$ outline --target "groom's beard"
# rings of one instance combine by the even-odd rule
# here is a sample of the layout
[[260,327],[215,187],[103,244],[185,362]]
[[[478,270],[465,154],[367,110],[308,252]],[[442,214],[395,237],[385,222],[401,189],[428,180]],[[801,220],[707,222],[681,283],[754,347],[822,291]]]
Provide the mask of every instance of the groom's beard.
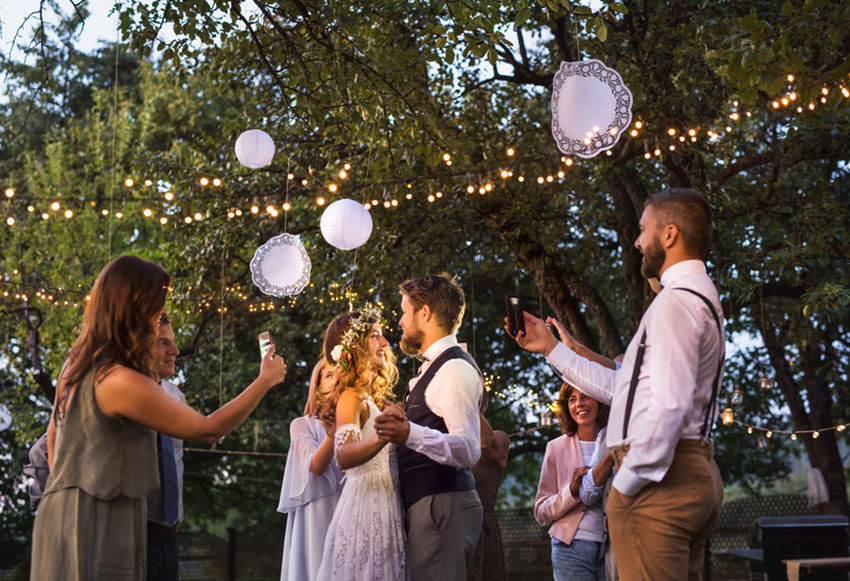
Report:
[[409,332],[404,331],[400,343],[400,348],[403,353],[410,355],[420,354],[423,341],[424,341],[424,333],[421,329],[416,329]]

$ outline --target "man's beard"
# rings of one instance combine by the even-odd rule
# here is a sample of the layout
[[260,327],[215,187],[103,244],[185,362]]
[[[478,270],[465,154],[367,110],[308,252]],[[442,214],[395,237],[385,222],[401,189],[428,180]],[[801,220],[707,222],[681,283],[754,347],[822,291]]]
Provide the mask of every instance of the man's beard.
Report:
[[408,355],[415,355],[420,353],[423,341],[424,341],[424,332],[418,328],[410,331],[411,332],[404,331],[400,343],[400,348],[402,352]]
[[643,248],[643,259],[641,267],[641,273],[645,279],[656,278],[660,278],[660,271],[666,259],[666,252],[657,237],[652,239],[651,243]]

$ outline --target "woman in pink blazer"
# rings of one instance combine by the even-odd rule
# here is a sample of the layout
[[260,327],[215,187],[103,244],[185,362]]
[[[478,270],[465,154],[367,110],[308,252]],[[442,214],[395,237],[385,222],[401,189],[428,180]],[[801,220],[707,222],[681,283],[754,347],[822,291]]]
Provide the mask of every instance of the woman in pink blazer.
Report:
[[555,580],[588,581],[604,581],[603,515],[600,503],[585,506],[578,496],[583,475],[593,467],[589,465],[598,434],[607,423],[609,408],[570,386],[564,382],[559,391],[557,416],[563,435],[549,442],[544,457],[534,510],[535,519],[543,526],[548,526],[552,544],[552,561]]

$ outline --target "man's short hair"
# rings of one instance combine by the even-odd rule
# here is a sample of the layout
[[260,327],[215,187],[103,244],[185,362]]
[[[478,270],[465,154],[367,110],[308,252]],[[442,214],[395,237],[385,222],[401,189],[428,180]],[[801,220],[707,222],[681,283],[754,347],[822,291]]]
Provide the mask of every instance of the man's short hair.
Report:
[[159,321],[159,325],[160,327],[165,326],[171,326],[172,322],[169,316],[166,312],[163,312],[160,316]]
[[435,316],[439,326],[449,333],[454,334],[460,326],[465,309],[465,299],[463,291],[456,282],[456,277],[443,273],[438,275],[431,275],[420,278],[407,280],[399,286],[399,290],[402,294],[407,296],[412,303],[416,312],[424,305],[427,304]]
[[652,205],[657,214],[657,218],[662,226],[669,224],[676,225],[681,235],[686,251],[703,258],[708,250],[713,231],[710,206],[705,196],[691,188],[672,188],[657,192],[648,197],[644,204],[644,209]]

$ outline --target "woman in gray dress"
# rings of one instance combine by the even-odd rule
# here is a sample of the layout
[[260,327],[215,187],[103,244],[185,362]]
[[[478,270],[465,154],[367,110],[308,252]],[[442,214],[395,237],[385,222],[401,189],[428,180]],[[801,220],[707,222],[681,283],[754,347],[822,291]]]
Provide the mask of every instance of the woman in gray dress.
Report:
[[151,377],[152,351],[171,278],[160,266],[133,256],[124,256],[111,261],[96,278],[84,315],[81,333],[73,345],[58,382],[54,411],[48,429],[48,454],[51,470],[34,525],[31,580],[146,579],[146,496],[159,486],[155,431],[174,437],[212,443],[243,421],[270,388],[284,379],[286,366],[272,348],[262,360],[258,378],[238,396],[206,417],[168,395]]

